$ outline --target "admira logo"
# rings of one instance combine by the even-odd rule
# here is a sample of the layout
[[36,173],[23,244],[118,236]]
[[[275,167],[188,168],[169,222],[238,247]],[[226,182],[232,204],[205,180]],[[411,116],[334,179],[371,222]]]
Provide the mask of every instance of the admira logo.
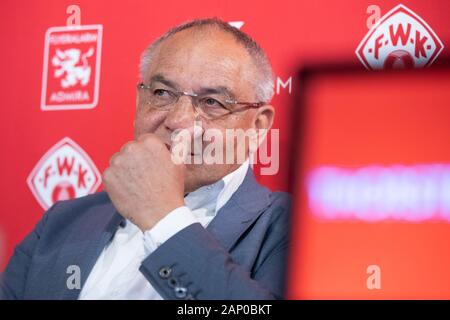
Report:
[[372,27],[361,42],[356,50],[356,55],[365,67],[370,70],[379,69],[420,68],[431,65],[441,52],[444,46],[438,37],[427,23],[415,13],[403,5],[400,4],[381,17],[377,23]]

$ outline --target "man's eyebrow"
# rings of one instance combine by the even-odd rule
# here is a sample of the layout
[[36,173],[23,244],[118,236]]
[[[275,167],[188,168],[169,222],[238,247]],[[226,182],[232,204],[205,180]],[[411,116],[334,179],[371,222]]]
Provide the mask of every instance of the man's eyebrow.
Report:
[[150,78],[150,84],[154,82],[159,82],[164,84],[165,85],[174,89],[178,89],[179,87],[176,83],[164,77],[164,76],[160,74],[156,74]]
[[218,86],[214,87],[206,87],[200,88],[200,89],[197,93],[202,95],[205,94],[220,94],[225,95],[230,98],[234,100],[235,99],[235,95],[233,93],[228,87],[222,86]]
[[[196,93],[201,95],[208,94],[222,94],[234,100],[235,99],[235,95],[234,94],[228,87],[224,86],[214,86],[212,87],[203,87],[199,89]],[[159,82],[164,84],[165,85],[174,89],[180,90],[180,87],[175,82],[170,80],[166,78],[162,75],[160,74],[156,74],[150,78],[150,85],[154,82]]]

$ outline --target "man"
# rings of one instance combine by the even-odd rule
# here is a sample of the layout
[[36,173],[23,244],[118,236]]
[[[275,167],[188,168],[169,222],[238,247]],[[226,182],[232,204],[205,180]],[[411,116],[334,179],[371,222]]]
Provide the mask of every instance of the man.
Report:
[[[15,299],[265,299],[282,298],[286,255],[288,248],[288,220],[289,198],[282,192],[271,192],[257,183],[249,164],[250,143],[248,138],[224,142],[223,152],[228,154],[244,146],[247,157],[240,162],[234,154],[231,161],[216,163],[195,162],[199,149],[182,154],[181,161],[175,161],[173,150],[180,146],[189,147],[212,130],[221,133],[234,129],[269,130],[273,121],[274,109],[269,103],[273,94],[272,70],[264,52],[252,39],[242,32],[217,19],[202,19],[175,27],[152,44],[143,54],[141,60],[141,82],[138,86],[135,125],[135,140],[127,143],[110,159],[110,166],[103,172],[103,183],[106,191],[73,200],[58,202],[48,210],[32,232],[17,247],[4,273],[1,288],[2,298]],[[178,139],[183,130],[191,140]],[[200,157],[207,146],[200,148]]]

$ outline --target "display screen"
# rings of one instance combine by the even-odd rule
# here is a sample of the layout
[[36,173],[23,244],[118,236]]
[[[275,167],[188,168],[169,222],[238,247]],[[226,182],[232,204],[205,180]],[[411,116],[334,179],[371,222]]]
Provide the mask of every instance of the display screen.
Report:
[[450,73],[448,69],[429,69],[425,71],[382,72],[320,71],[303,78],[301,100],[298,104],[296,151],[295,158],[293,219],[291,232],[293,244],[289,266],[288,297],[297,299],[366,298],[383,299],[450,298]]

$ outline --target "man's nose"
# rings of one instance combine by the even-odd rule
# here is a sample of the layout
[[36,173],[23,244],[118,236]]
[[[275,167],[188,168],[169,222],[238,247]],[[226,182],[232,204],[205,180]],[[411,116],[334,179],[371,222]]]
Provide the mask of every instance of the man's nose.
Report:
[[195,120],[197,116],[197,111],[193,104],[192,99],[188,96],[182,96],[172,107],[168,113],[165,119],[164,123],[167,128],[172,131],[179,129],[187,128],[193,126]]

